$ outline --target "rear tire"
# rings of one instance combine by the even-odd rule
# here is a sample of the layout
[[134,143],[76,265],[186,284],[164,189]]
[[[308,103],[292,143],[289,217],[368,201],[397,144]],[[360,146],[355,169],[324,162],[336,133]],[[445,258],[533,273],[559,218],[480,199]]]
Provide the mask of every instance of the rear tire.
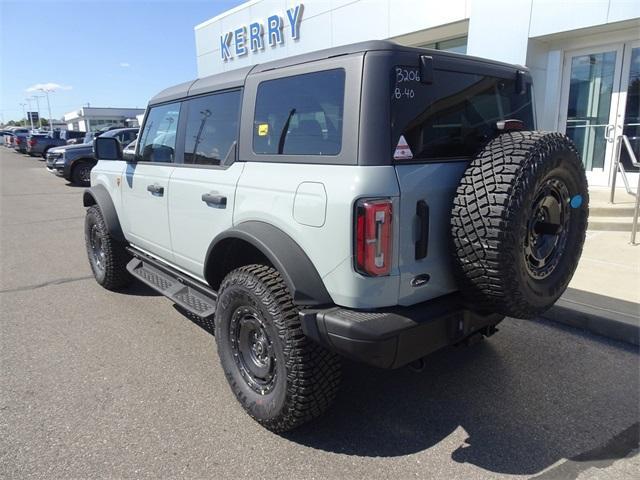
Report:
[[96,204],[87,209],[85,220],[85,243],[90,265],[96,281],[106,289],[115,291],[124,288],[131,282],[132,278],[126,267],[131,257],[125,249],[125,245],[114,239],[108,230],[101,211]]
[[588,215],[588,193],[586,175],[575,146],[567,137],[558,133],[532,132],[503,133],[487,144],[466,170],[455,195],[451,221],[455,263],[459,286],[471,306],[479,310],[520,318],[533,318],[548,309],[564,292],[577,266],[584,242]]
[[340,381],[341,369],[338,357],[307,338],[302,331],[297,309],[293,304],[290,294],[278,271],[271,267],[257,264],[240,267],[228,274],[220,286],[215,318],[215,336],[222,367],[233,392],[247,413],[267,429],[276,432],[288,431],[322,414],[334,400]]

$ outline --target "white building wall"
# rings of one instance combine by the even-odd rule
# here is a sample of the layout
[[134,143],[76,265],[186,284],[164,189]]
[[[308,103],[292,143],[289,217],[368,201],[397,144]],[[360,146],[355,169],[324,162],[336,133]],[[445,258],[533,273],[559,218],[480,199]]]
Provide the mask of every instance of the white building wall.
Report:
[[[315,0],[301,1],[304,5],[300,27],[300,40],[291,39],[291,29],[286,19],[286,10],[299,3],[289,0],[252,0],[195,27],[198,73],[200,77],[257,63],[261,63],[298,54],[366,40],[385,39],[468,19],[471,0],[448,0],[444,9],[442,0]],[[220,36],[224,33],[249,24],[254,21],[266,22],[267,17],[277,14],[285,19],[284,30],[285,39],[283,44],[275,47],[267,45],[261,53],[249,53],[243,57],[223,61],[220,52]]]
[[[584,46],[597,45],[640,38],[640,0],[310,0],[304,1],[299,40],[292,40],[285,11],[300,2],[290,0],[252,0],[195,27],[198,72],[200,77],[256,63],[261,63],[302,53],[360,41],[391,38],[409,45],[431,42],[468,34],[467,54],[528,66],[533,76],[538,128],[550,130],[558,129],[564,56],[566,51]],[[275,13],[285,18],[284,43],[275,47],[265,46],[263,51],[225,61],[221,58],[219,45],[222,34],[255,21],[266,23],[266,19]]]
[[[286,10],[300,2],[290,0],[251,0],[195,27],[198,73],[200,77],[223,71],[316,50],[366,40],[402,37],[415,38],[411,34],[462,22],[468,21],[468,54],[519,64],[526,64],[530,39],[640,18],[640,0],[323,0],[303,0],[304,8],[300,28],[300,40],[290,39],[290,28],[286,19]],[[275,47],[266,46],[263,51],[223,61],[220,52],[220,35],[256,21],[264,22],[272,14],[277,14],[284,18],[284,43]]]

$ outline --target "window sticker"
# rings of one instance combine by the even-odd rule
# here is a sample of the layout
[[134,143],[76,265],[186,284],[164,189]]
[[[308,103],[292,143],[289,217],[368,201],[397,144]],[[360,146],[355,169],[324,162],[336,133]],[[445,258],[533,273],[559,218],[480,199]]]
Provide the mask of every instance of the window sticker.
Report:
[[261,136],[268,136],[269,126],[267,123],[263,123],[258,125],[258,135]]
[[413,158],[413,154],[410,148],[405,139],[404,135],[401,136],[395,150],[393,159],[398,160],[409,160]]

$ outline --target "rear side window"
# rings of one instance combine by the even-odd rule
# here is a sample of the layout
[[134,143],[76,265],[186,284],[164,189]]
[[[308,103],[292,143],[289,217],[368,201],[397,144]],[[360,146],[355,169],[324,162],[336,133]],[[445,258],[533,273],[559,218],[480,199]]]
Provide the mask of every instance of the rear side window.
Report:
[[330,70],[265,81],[258,85],[253,131],[253,149],[256,154],[285,155],[337,155],[341,152],[345,81],[345,71],[341,69]]
[[403,69],[399,75],[396,68],[395,83],[392,95],[392,118],[393,146],[398,145],[403,135],[411,153],[412,160],[469,157],[475,155],[484,143],[496,135],[496,122],[507,119],[517,119],[523,121],[527,129],[533,128],[533,120],[530,85],[524,94],[516,92],[515,71],[513,79],[509,79],[457,72],[435,70],[432,85],[410,80],[412,69]]
[[140,136],[140,142],[138,150],[138,161],[165,163],[173,163],[175,158],[176,134],[180,111],[180,103],[174,103],[170,104],[157,106],[150,109]]
[[185,141],[184,164],[212,165],[219,165],[227,158],[234,143],[237,139],[238,130],[240,99],[240,91],[231,91],[193,99],[186,102],[184,106],[188,109]]

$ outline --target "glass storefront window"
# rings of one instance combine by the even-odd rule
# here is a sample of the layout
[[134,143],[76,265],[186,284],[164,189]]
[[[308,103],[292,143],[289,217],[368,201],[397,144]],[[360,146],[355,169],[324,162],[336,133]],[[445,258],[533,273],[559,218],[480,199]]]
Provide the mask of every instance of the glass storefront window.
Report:
[[467,50],[467,36],[452,39],[420,45],[420,47],[433,49],[463,54],[466,54]]

